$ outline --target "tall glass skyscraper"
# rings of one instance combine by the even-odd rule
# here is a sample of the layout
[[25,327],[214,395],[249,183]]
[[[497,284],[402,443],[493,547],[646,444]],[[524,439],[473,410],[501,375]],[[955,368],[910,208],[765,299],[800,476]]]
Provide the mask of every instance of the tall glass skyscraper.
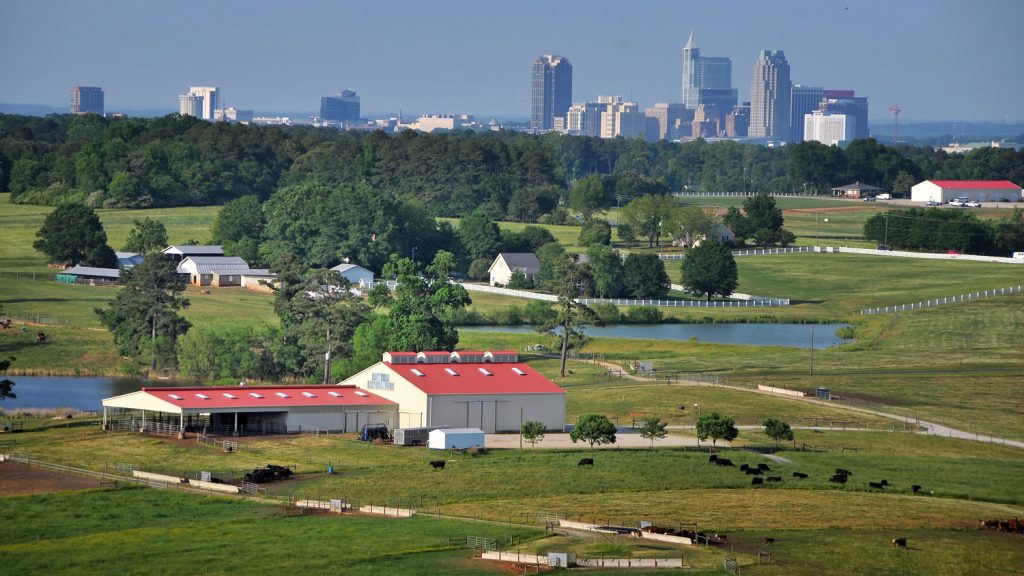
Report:
[[799,85],[793,85],[791,95],[791,105],[790,122],[792,134],[791,135],[791,141],[796,142],[800,142],[804,141],[804,115],[812,113],[818,109],[823,97],[824,91],[823,87],[818,87]]
[[79,114],[94,113],[102,116],[104,113],[104,93],[101,87],[73,86],[71,90],[71,114]]
[[532,69],[531,126],[533,130],[542,131],[554,129],[554,117],[565,117],[572,103],[572,66],[567,58],[556,55],[545,55],[538,58],[534,63]]
[[[691,31],[688,41],[683,50],[682,81],[682,101],[688,109],[696,109],[699,104],[714,104],[728,112],[737,102],[736,94],[731,85],[731,59],[724,57],[711,57],[701,56],[699,48],[695,45]],[[732,92],[732,98],[730,102],[722,102],[723,90]],[[702,95],[702,90],[710,91]]]
[[753,77],[751,85],[751,109],[748,136],[752,138],[764,138],[773,140],[788,141],[792,133],[790,124],[791,104],[791,92],[790,69],[783,51],[762,50],[753,68]]

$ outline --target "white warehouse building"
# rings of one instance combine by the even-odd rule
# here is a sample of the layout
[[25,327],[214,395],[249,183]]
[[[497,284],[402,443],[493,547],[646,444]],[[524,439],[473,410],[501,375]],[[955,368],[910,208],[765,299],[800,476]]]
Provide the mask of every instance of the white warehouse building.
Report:
[[911,187],[911,200],[915,202],[937,202],[943,204],[958,198],[965,198],[979,202],[1014,201],[1024,200],[1021,187],[1007,180],[926,180]]
[[355,386],[399,404],[398,428],[445,426],[453,428],[478,428],[488,433],[519,431],[523,421],[541,421],[547,430],[563,432],[566,418],[565,391],[519,359],[515,351],[458,351],[454,352],[385,352],[382,361],[348,378],[343,384]]

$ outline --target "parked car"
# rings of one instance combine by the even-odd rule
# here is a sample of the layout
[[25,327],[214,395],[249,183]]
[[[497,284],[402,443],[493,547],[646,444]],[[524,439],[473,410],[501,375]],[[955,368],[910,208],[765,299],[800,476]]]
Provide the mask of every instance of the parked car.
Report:
[[941,203],[935,200],[928,200],[926,204],[928,206],[937,206],[941,205]]
[[951,206],[960,207],[964,207],[967,203],[967,198],[957,198],[950,201],[949,204]]
[[1011,255],[1013,259],[1024,260],[1024,252],[1015,252]]
[[862,201],[865,202],[873,202],[876,200],[875,197],[871,196],[869,196],[862,198]]
[[877,245],[876,249],[880,251],[887,251],[891,250],[890,246],[882,244],[878,244],[880,245]]
[[892,198],[891,194],[887,193],[881,193],[883,194],[878,194],[876,197],[877,200],[889,200]]
[[981,202],[973,200],[968,202],[967,202],[966,206],[969,207],[973,207],[978,208],[982,207],[982,206]]

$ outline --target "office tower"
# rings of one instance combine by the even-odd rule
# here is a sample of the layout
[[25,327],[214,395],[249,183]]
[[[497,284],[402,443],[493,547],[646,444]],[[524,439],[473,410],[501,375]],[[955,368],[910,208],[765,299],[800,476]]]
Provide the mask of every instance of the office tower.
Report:
[[224,121],[232,123],[241,122],[251,122],[253,118],[254,114],[252,110],[241,110],[231,107],[227,107],[229,108],[217,109],[215,113],[215,119],[218,121]]
[[635,102],[624,102],[620,96],[599,96],[597,104],[603,106],[600,116],[600,138],[613,138],[619,136],[630,138],[641,136],[645,128],[645,122],[639,111],[639,105]]
[[603,105],[595,102],[573,104],[567,111],[565,125],[566,133],[571,135],[601,137],[601,113],[607,108]]
[[204,97],[200,95],[187,94],[179,95],[179,114],[185,116],[191,116],[201,118],[202,116],[204,105]]
[[800,142],[804,140],[804,116],[818,110],[824,94],[824,89],[820,87],[798,85],[794,85],[791,92],[791,102],[790,123],[792,131],[791,141],[796,142]]
[[[191,86],[188,93],[179,96],[179,113],[183,115],[189,115],[198,117],[205,120],[212,121],[216,120],[216,111],[219,106],[219,87],[205,87]],[[192,110],[192,108],[197,102],[194,97],[202,98],[197,110]],[[193,98],[185,99],[186,96]]]
[[749,134],[750,138],[764,138],[769,140],[784,141],[789,140],[791,134],[789,117],[791,93],[790,70],[783,51],[762,50],[753,68],[753,77],[751,85],[751,108]]
[[538,131],[552,130],[554,126],[553,118],[566,115],[572,103],[572,66],[567,58],[556,55],[545,55],[538,58],[534,63],[532,69],[531,116],[531,129]]
[[70,110],[71,114],[79,114],[94,113],[102,116],[104,113],[104,93],[101,87],[73,86],[71,90],[71,105]]
[[692,121],[693,110],[688,110],[683,103],[657,103],[652,107],[645,109],[646,125],[646,136],[649,141],[667,140],[671,141],[680,138],[683,134],[681,130]]
[[725,136],[731,138],[744,138],[748,136],[748,132],[750,119],[750,102],[745,102],[740,105],[734,106],[731,112],[725,116]]
[[868,106],[867,97],[856,97],[853,90],[825,90],[819,108],[823,112],[834,114],[843,114],[854,117],[854,130],[851,139],[865,139],[869,137],[868,120]]
[[[726,57],[713,57],[701,56],[699,48],[694,44],[692,32],[683,51],[682,103],[689,109],[696,109],[698,104],[713,104],[721,110],[728,110],[737,103],[736,91],[731,88],[731,60]],[[720,100],[716,101],[710,99],[728,97],[728,93],[719,92],[724,90],[731,92],[732,101],[727,103]],[[717,91],[704,93],[704,100],[701,92],[705,90]],[[729,107],[723,108],[724,104]]]
[[354,90],[346,89],[336,96],[321,97],[320,116],[322,120],[346,123],[357,121],[360,117],[360,99]]
[[803,141],[817,141],[829,146],[834,145],[843,146],[853,139],[855,131],[855,119],[852,115],[836,114],[816,110],[804,116],[804,128]]

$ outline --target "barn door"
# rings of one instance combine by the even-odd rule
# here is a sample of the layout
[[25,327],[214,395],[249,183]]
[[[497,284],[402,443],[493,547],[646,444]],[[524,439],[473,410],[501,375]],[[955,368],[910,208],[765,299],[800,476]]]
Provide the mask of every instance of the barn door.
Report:
[[496,430],[496,402],[492,400],[490,401],[484,401],[480,403],[481,415],[481,425],[478,427],[486,433],[494,433]]

